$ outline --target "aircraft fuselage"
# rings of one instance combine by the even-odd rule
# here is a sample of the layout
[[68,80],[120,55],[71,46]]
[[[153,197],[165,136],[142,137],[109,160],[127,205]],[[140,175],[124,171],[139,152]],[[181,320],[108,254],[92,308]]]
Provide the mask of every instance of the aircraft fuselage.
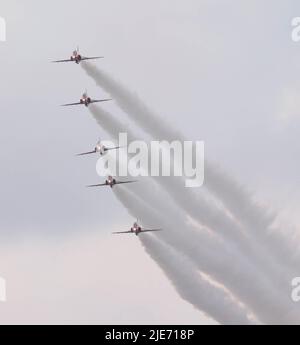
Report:
[[83,97],[80,99],[80,103],[85,105],[87,108],[91,102],[91,98],[89,97]]
[[71,56],[71,60],[75,62],[77,64],[79,64],[80,63],[82,59],[81,55],[77,54],[75,54]]
[[135,225],[131,228],[131,232],[133,232],[137,237],[142,231],[142,230],[140,226]]

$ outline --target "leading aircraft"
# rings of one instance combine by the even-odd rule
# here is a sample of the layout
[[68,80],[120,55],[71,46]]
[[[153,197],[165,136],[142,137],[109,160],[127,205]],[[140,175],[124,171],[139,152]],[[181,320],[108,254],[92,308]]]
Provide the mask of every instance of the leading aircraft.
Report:
[[118,232],[113,232],[113,234],[130,234],[132,233],[136,235],[137,236],[141,233],[147,232],[151,232],[162,231],[162,229],[145,229],[141,227],[138,223],[138,220],[137,220],[130,229],[131,230]]
[[91,154],[98,153],[101,155],[103,155],[108,151],[112,150],[116,150],[122,147],[120,146],[109,148],[108,148],[103,144],[102,144],[100,140],[99,140],[96,145],[94,150],[92,151],[87,152],[83,153],[77,154],[77,156],[82,156]]
[[63,104],[62,106],[70,106],[81,105],[85,105],[87,107],[91,104],[96,103],[108,101],[112,100],[113,99],[108,99],[94,100],[89,97],[87,93],[88,92],[84,92],[79,102]]
[[112,188],[113,188],[113,186],[120,184],[125,184],[137,182],[136,180],[132,181],[118,181],[114,178],[112,176],[108,176],[108,177],[105,182],[106,183],[91,185],[86,186],[89,187],[97,187],[108,186]]
[[89,57],[82,56],[79,52],[79,48],[75,49],[77,50],[74,50],[70,58],[71,59],[56,60],[51,62],[56,63],[73,62],[77,63],[75,64],[80,64],[81,61],[90,60],[98,59],[103,58],[105,57],[101,56]]

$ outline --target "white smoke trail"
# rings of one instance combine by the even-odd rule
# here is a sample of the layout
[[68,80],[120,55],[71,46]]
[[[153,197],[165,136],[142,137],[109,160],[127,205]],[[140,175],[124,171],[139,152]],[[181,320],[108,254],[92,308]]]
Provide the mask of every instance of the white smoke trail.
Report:
[[[207,160],[205,164],[206,174],[205,184],[209,189],[238,220],[241,223],[246,227],[247,233],[254,241],[258,241],[266,249],[275,257],[280,266],[283,262],[290,267],[292,264],[296,269],[299,265],[299,256],[295,258],[294,253],[297,253],[297,248],[295,244],[282,238],[270,227],[273,219],[264,209],[254,204],[251,198],[246,191],[242,188],[231,178],[212,165]],[[138,125],[155,139],[172,141],[175,140],[184,140],[181,134],[164,121],[151,110],[140,100],[136,94],[130,92],[106,73],[89,64],[81,64],[86,73],[95,80],[98,85],[102,87],[111,94],[120,106]],[[272,265],[272,259],[266,256],[265,251],[265,259]],[[264,260],[260,263],[264,265]],[[272,271],[276,274],[276,269]],[[288,255],[293,252],[293,255]]]
[[[231,249],[225,247],[215,239],[193,231],[191,225],[187,226],[185,222],[178,216],[178,210],[167,214],[160,208],[163,203],[159,203],[159,200],[149,200],[147,193],[143,190],[142,199],[125,188],[115,189],[115,194],[119,200],[127,209],[133,217],[139,216],[145,223],[148,226],[155,224],[163,227],[164,231],[160,232],[158,236],[163,241],[188,257],[201,270],[226,287],[240,301],[247,306],[260,321],[269,324],[281,322],[292,322],[299,321],[299,314],[293,314],[292,319],[288,319],[289,315],[295,306],[290,300],[287,293],[284,300],[276,292],[274,286],[244,261],[242,256],[235,256]],[[157,194],[152,189],[152,195]],[[152,207],[148,205],[156,205]]]
[[207,280],[203,279],[193,264],[181,255],[180,255],[171,248],[152,236],[146,236],[140,235],[140,240],[145,250],[163,271],[172,283],[179,295],[185,300],[190,303],[199,310],[205,313],[221,324],[248,324],[253,322],[247,315],[246,310],[233,301],[224,290],[212,284]]
[[[208,274],[212,275],[232,291],[237,296],[251,308],[264,322],[271,323],[278,319],[278,315],[283,313],[282,305],[276,312],[276,305],[281,303],[279,298],[269,297],[269,291],[272,291],[272,286],[268,286],[262,287],[264,278],[256,274],[252,274],[251,271],[241,256],[231,260],[224,270],[224,265],[225,257],[215,260],[219,265],[219,267],[210,264],[206,258],[196,253],[197,263],[202,262],[202,266],[207,265],[206,269]],[[96,107],[91,107],[90,109],[93,115],[99,124],[116,139],[120,131],[124,130],[121,124],[110,114]],[[208,243],[202,240],[206,237],[199,238],[199,241],[195,241],[195,234],[186,232],[187,236],[191,235],[190,242],[186,247],[185,253],[188,251],[191,256],[191,248],[196,252],[195,243],[199,243],[204,242],[204,249],[209,248],[212,252],[209,258],[210,260],[219,252],[224,253],[220,246],[216,250],[211,241]],[[177,242],[177,249],[181,250],[182,245],[185,241],[185,238],[180,238]],[[153,200],[147,203],[152,205],[156,205],[161,208],[164,203],[159,204],[158,200]],[[242,268],[247,271],[240,271],[235,267],[234,263],[243,263]],[[167,243],[174,245],[174,238]],[[141,191],[144,198],[145,194],[144,187]],[[257,286],[253,286],[253,281],[258,282]],[[178,220],[175,216],[174,220],[176,226]],[[220,278],[220,272],[224,274]],[[230,274],[233,272],[237,273],[234,275]],[[149,192],[153,194],[153,189]],[[198,252],[203,253],[202,249]],[[137,203],[141,203],[140,199]]]
[[[196,274],[195,270],[192,270],[192,264],[185,263],[185,267],[181,267],[184,265],[182,261],[176,265],[177,275],[174,274],[172,261],[168,264],[166,260],[162,261],[158,261],[157,256],[149,247],[147,251],[151,256],[152,258],[156,257],[156,261],[162,268],[173,283],[180,296],[196,307],[200,310],[205,312],[219,322],[224,323],[234,323],[243,324],[253,322],[246,316],[246,311],[235,302],[231,300],[229,296],[221,289],[216,287],[202,279]],[[93,116],[100,126],[109,133],[116,139],[118,134],[124,127],[110,114],[95,107],[90,107],[90,110]],[[204,294],[206,296],[212,293],[214,293],[208,298],[203,299]],[[182,275],[183,280],[179,279]]]
[[[217,234],[221,234],[225,242],[231,242],[231,251],[239,252],[248,258],[251,262],[250,266],[255,266],[257,271],[268,277],[274,286],[274,289],[285,291],[287,282],[290,280],[287,269],[273,262],[271,258],[266,255],[264,251],[253,244],[236,224],[224,213],[218,210],[216,206],[212,207],[202,197],[200,204],[196,203],[191,194],[187,195],[187,189],[176,182],[174,184],[172,177],[168,178],[157,178],[152,180],[159,183],[160,187],[166,190],[172,198],[172,200],[178,204],[180,208],[200,223],[211,229]],[[129,129],[123,127],[111,114],[98,107],[91,106],[90,110],[98,123],[106,129],[113,138],[117,140],[119,132]],[[133,135],[129,134],[130,140],[134,139]],[[255,303],[255,298],[253,298],[251,303]],[[145,196],[145,191],[140,192]],[[147,194],[151,195],[151,191]],[[241,259],[235,259],[239,261]]]

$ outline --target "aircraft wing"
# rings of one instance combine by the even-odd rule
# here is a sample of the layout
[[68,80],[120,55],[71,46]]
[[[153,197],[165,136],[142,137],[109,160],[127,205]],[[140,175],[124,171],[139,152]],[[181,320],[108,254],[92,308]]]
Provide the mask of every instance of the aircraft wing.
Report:
[[91,103],[96,103],[108,101],[113,100],[111,99],[104,99],[100,100],[91,100],[90,104]]
[[117,149],[122,148],[119,146],[117,147],[109,148],[105,148],[104,151],[114,150]]
[[75,155],[78,156],[82,156],[96,153],[96,150],[93,150],[93,151],[82,153]]
[[132,233],[132,231],[130,230],[128,231],[126,231],[114,232],[111,234],[125,234]]
[[88,185],[87,188],[94,187],[107,186],[107,184],[105,183],[101,183],[103,184]]
[[142,229],[142,232],[149,232],[162,231],[162,229]]
[[138,182],[135,180],[133,181],[129,181],[119,182],[114,183],[116,184],[124,184]]
[[87,60],[98,59],[105,58],[102,56],[98,56],[100,57],[82,57],[81,61],[82,59],[82,61]]
[[83,103],[77,102],[75,103],[71,103],[60,105],[63,106],[71,106],[80,105]]
[[73,62],[73,60],[69,59],[65,59],[67,60],[58,60],[52,61],[52,63],[56,63],[67,62]]

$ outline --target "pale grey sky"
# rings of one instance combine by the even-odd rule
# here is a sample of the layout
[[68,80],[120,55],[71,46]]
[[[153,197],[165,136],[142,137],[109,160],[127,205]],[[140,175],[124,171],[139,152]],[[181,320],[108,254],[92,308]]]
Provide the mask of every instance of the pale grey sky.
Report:
[[[294,95],[300,92],[299,75],[300,44],[291,41],[291,19],[300,15],[300,5],[296,1],[210,0],[192,1],[150,0],[87,0],[83,4],[70,1],[2,0],[0,7],[0,15],[7,20],[7,43],[0,43],[1,141],[0,157],[1,163],[0,275],[8,280],[8,303],[0,305],[0,323],[18,322],[153,323],[202,323],[211,321],[179,298],[171,285],[143,250],[135,238],[110,238],[110,231],[129,226],[133,220],[109,190],[89,191],[84,186],[98,181],[94,159],[78,159],[74,154],[90,149],[100,137],[110,139],[84,109],[61,109],[58,104],[76,100],[87,87],[92,97],[107,96],[74,64],[50,65],[51,59],[66,58],[78,44],[83,54],[106,56],[96,63],[125,83],[168,121],[180,129],[188,139],[205,140],[206,154],[248,187],[262,202],[282,212],[285,218],[297,225],[300,196],[298,185],[299,179],[299,102]],[[113,103],[103,106],[128,123],[128,118]]]

